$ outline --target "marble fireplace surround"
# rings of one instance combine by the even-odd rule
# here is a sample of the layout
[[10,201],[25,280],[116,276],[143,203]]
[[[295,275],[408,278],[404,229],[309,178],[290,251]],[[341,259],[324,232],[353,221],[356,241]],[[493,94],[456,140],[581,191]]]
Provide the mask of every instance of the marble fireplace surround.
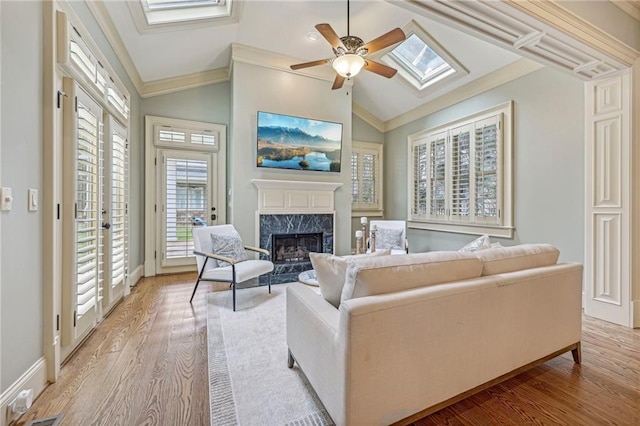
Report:
[[[322,243],[323,252],[333,253],[335,248],[334,234],[335,230],[335,207],[334,192],[343,183],[327,182],[292,181],[253,179],[252,183],[258,188],[258,209],[256,213],[256,239],[260,247],[271,251],[271,234],[310,233],[320,232],[323,234]],[[296,281],[299,273],[312,268],[309,261],[276,265],[271,279],[273,284]],[[260,285],[265,285],[268,279],[266,275],[260,278]]]

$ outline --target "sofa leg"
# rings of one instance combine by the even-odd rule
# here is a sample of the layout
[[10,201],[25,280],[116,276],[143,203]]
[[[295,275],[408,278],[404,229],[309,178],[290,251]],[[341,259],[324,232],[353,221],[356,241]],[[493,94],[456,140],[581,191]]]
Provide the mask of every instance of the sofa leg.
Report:
[[294,359],[290,350],[288,350],[288,360],[287,362],[288,368],[293,368],[295,360]]
[[581,342],[578,342],[576,348],[575,348],[571,350],[574,362],[577,364],[581,364]]

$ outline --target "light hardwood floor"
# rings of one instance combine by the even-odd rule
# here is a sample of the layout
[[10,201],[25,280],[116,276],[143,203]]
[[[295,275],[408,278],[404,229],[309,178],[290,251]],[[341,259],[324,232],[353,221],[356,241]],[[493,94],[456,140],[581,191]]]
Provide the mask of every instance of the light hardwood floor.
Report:
[[[188,302],[196,275],[188,274],[142,279],[127,299],[120,303],[63,367],[58,382],[48,387],[17,424],[22,425],[33,419],[64,413],[64,425],[101,425],[200,426],[209,425],[206,331],[206,294],[214,288],[208,283],[201,283],[192,306]],[[500,424],[517,425],[528,424],[551,425],[640,425],[640,330],[632,330],[585,317],[583,326],[582,365],[574,364],[570,352],[414,423],[418,426],[431,425],[489,425]]]

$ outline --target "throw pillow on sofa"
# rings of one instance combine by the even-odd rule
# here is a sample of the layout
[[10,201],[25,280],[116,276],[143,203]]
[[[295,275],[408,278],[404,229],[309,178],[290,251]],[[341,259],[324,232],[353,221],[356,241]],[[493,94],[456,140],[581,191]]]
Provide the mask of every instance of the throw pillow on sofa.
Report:
[[346,279],[341,296],[341,303],[354,298],[389,293],[443,283],[480,277],[483,269],[483,262],[473,253],[442,251],[434,252],[409,254],[401,256],[391,256],[380,258],[368,258],[360,260],[356,263],[350,263],[347,270]]
[[489,236],[485,234],[467,244],[457,251],[462,252],[475,252],[481,250],[487,249],[492,247]]
[[555,247],[549,244],[525,244],[516,246],[496,248],[485,250],[475,253],[478,258],[482,260],[484,264],[482,274],[483,276],[499,274],[552,265],[556,264],[559,257],[559,250]]
[[336,256],[332,254],[324,253],[310,253],[310,259],[313,267],[316,273],[318,283],[322,297],[337,308],[339,304],[345,280],[348,263],[372,257],[390,255],[391,250],[379,250],[373,253],[345,256]]

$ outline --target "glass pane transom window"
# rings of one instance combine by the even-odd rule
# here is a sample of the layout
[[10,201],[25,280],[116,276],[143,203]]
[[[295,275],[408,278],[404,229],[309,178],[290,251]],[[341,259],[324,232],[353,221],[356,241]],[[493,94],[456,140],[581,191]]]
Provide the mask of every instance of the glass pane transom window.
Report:
[[390,56],[423,84],[442,73],[450,71],[455,72],[452,67],[433,50],[419,37],[415,34],[412,34],[403,42],[390,52]]

